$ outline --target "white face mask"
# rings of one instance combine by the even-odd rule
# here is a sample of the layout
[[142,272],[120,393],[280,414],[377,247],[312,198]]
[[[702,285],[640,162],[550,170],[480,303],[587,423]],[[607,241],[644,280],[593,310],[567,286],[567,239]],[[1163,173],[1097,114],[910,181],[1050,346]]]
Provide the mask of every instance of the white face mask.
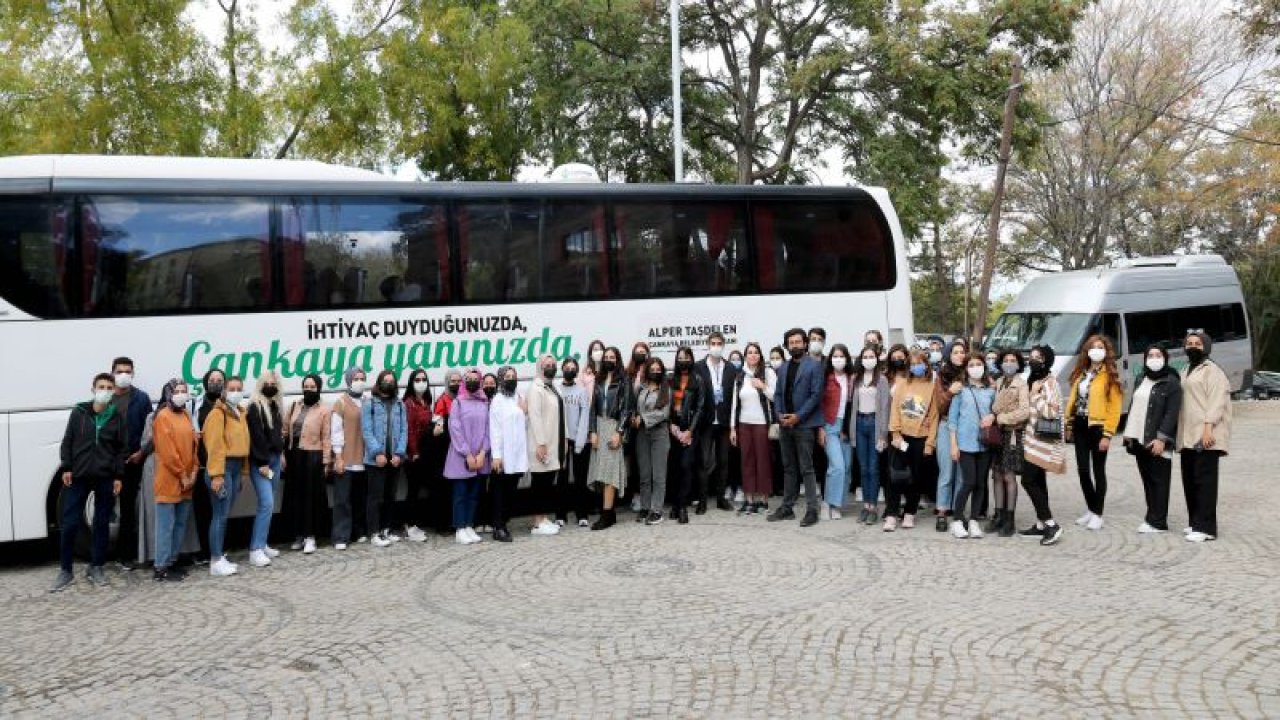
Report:
[[1164,359],[1160,357],[1153,358],[1146,359],[1146,367],[1153,372],[1159,372],[1164,369],[1165,365]]
[[819,355],[823,352],[824,348],[824,342],[816,340],[809,343],[809,352],[814,355]]
[[171,396],[171,404],[176,408],[180,409],[186,407],[190,399],[189,393],[176,393]]
[[593,350],[590,355],[592,362],[599,363],[603,360],[604,352],[603,350]]
[[428,387],[428,382],[418,381],[413,383],[414,392],[420,395],[425,393]]
[[967,366],[967,373],[969,377],[976,380],[983,378],[985,371],[985,367],[977,366]]
[[723,346],[710,346],[708,352],[711,357],[718,359],[722,357],[724,349]]
[[243,391],[239,390],[234,391],[227,391],[226,396],[226,402],[232,405],[239,405],[244,396]]
[[1091,348],[1087,354],[1090,360],[1095,363],[1102,362],[1106,356],[1106,351],[1102,348]]
[[133,376],[132,373],[123,372],[115,374],[114,378],[117,387],[123,389],[129,389],[132,385]]
[[366,391],[367,387],[366,381],[362,380],[356,380],[351,383],[350,389],[353,394],[362,394]]
[[101,405],[105,405],[111,402],[114,392],[111,390],[95,390],[93,394],[93,400],[95,404]]
[[934,350],[929,353],[929,361],[936,364],[940,362],[942,357],[941,351]]
[[835,357],[831,359],[833,369],[839,371],[843,371],[847,364],[846,358],[842,357]]
[[862,367],[867,370],[871,370],[875,369],[878,365],[878,360],[874,358],[862,358],[861,363]]
[[781,359],[771,359],[769,363],[772,368],[776,370],[782,366],[783,362]]

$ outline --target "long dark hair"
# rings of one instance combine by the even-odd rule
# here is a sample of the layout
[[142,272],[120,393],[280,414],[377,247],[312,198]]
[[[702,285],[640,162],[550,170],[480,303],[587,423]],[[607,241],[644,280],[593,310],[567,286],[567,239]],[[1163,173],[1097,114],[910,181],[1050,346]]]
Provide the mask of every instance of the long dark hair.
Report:
[[678,364],[682,354],[687,355],[687,359],[691,362],[688,368],[688,374],[692,375],[692,367],[693,355],[691,347],[687,345],[682,345],[677,348],[675,355],[675,363],[673,367],[677,368],[673,371],[677,377],[679,374]]
[[652,352],[650,346],[643,341],[638,341],[633,345],[632,354],[628,362],[626,369],[626,373],[630,378],[635,379],[642,374],[644,367],[647,363],[640,363],[637,359],[637,350],[643,348],[646,358],[652,357]]
[[835,343],[827,354],[826,363],[826,374],[833,374],[837,372],[833,367],[832,359],[837,351],[842,352],[846,361],[846,365],[844,371],[839,371],[847,377],[852,374],[852,366],[853,359],[847,346],[842,343]]
[[599,368],[597,364],[592,358],[592,352],[597,345],[601,348],[602,352],[608,348],[600,339],[594,339],[589,343],[584,365],[587,368],[594,374],[598,374]]
[[[385,377],[390,377],[393,384],[397,384],[396,374],[393,370],[387,369],[383,369],[376,377],[373,390],[381,397],[381,388],[382,382]],[[395,390],[393,389],[389,399],[395,399]]]
[[[429,377],[425,369],[419,368],[411,371],[401,399],[407,401],[413,399],[417,399],[429,404],[432,398]],[[415,392],[414,385],[415,379],[420,377],[423,380],[427,382],[427,389],[421,397]]]
[[[947,344],[938,371],[938,375],[944,386],[948,386],[958,380],[963,381],[966,376],[965,365],[969,354],[967,344],[962,338],[956,338]],[[950,361],[956,346],[962,347],[965,351],[960,366],[956,366]]]
[[[867,343],[859,353],[854,375],[858,382],[863,382],[867,373],[879,373],[883,364],[879,362],[878,351],[879,347],[875,344]],[[869,352],[877,361],[877,366],[869,370],[862,366],[862,356]]]
[[[905,344],[897,343],[890,347],[889,351],[886,353],[885,374],[888,380],[892,381],[897,377],[910,377],[909,367],[911,360],[911,352]],[[899,351],[903,354],[905,366],[899,370],[895,377],[895,371],[891,365],[892,356]]]
[[[604,349],[601,364],[602,369],[604,360],[612,351],[615,358],[615,366],[613,371],[609,376],[609,384],[620,380],[627,377],[626,369],[623,365],[621,350],[614,346],[609,346]],[[603,369],[597,370],[597,378],[599,378]]]
[[667,407],[671,398],[671,389],[666,374],[666,369],[665,364],[660,358],[654,357],[648,360],[645,366],[643,382],[647,385],[650,381],[648,377],[648,373],[655,369],[662,373],[662,376],[658,383],[659,389],[657,409],[663,409]]
[[747,343],[743,352],[743,372],[746,376],[748,369],[746,358],[753,347],[761,357],[755,369],[749,376],[763,381],[766,377],[766,370],[768,367],[768,357],[763,350],[759,343],[753,341]]

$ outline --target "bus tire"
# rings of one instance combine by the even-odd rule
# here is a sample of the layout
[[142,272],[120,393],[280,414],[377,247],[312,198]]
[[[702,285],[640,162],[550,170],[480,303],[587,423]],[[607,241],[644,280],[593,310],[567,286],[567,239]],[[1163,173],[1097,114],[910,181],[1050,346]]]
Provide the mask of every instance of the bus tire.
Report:
[[[60,478],[55,477],[50,486],[46,507],[48,515],[48,535],[49,543],[55,554],[60,550],[61,522],[66,495],[62,492],[62,484]],[[87,561],[91,559],[92,549],[92,537],[91,530],[94,505],[96,501],[96,493],[90,491],[84,507],[80,511],[82,519],[74,540],[74,554],[77,559]],[[119,526],[119,507],[113,507],[109,523],[107,556],[112,557]],[[116,500],[112,498],[113,505]]]

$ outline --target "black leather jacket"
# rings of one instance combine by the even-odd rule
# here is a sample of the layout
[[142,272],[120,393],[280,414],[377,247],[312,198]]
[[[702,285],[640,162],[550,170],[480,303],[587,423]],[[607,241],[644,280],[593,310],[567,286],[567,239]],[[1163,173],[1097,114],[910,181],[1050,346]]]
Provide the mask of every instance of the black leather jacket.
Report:
[[[699,374],[691,370],[680,410],[676,413],[672,402],[672,423],[681,430],[688,430],[699,431],[705,423],[709,421],[709,417],[705,407],[705,396]],[[677,377],[673,376],[672,381],[673,388],[677,387],[678,381]]]
[[598,383],[595,387],[591,403],[591,412],[589,420],[589,432],[597,432],[597,417],[603,416],[617,420],[619,424],[618,431],[626,436],[635,407],[635,402],[633,384],[624,373],[618,373],[616,380],[608,386],[611,392],[607,394],[609,400],[606,407],[606,394]]
[[1159,438],[1167,444],[1173,443],[1176,436],[1181,402],[1181,389],[1179,377],[1174,371],[1168,371],[1164,377],[1153,385],[1149,398],[1142,435],[1142,442],[1144,446]]

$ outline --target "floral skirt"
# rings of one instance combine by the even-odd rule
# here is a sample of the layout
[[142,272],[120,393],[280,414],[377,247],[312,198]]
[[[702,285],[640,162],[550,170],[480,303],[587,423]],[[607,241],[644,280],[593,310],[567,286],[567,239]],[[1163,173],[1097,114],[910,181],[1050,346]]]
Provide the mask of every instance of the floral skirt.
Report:
[[1023,431],[1004,428],[1002,434],[1002,440],[998,450],[995,468],[1004,472],[1020,474],[1023,472],[1024,453],[1023,440]]
[[616,488],[619,495],[626,491],[626,464],[623,447],[621,445],[616,449],[609,449],[608,442],[618,430],[619,422],[611,418],[597,416],[598,449],[593,449],[588,476],[588,484],[593,490],[608,485]]

